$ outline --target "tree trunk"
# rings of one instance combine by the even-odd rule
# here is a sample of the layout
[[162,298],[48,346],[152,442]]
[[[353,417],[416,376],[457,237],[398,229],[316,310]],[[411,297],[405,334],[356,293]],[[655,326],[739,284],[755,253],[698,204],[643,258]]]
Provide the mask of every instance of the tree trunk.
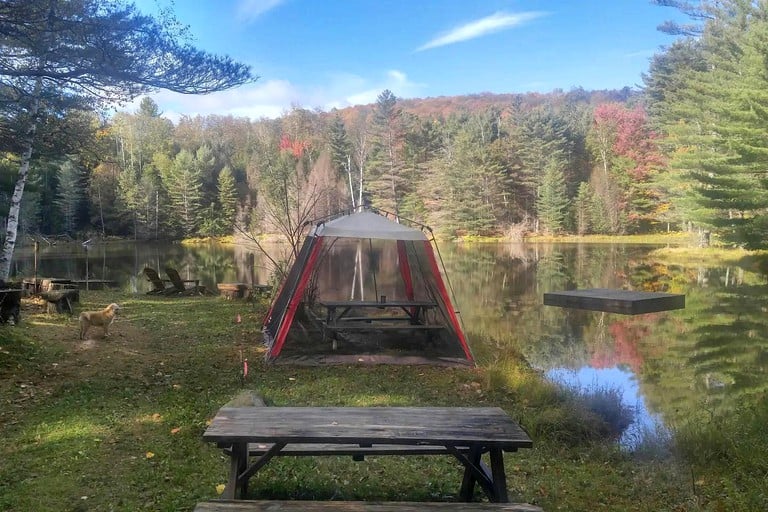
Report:
[[351,201],[353,210],[357,207],[356,203],[353,185],[352,177],[351,160],[351,156],[347,154],[347,161],[346,168]]
[[17,235],[22,198],[29,171],[30,164],[36,132],[40,102],[39,96],[42,84],[41,79],[38,79],[35,88],[34,98],[31,105],[30,112],[31,124],[23,140],[23,151],[21,157],[19,172],[12,196],[7,220],[6,235],[0,259],[0,280],[7,281],[10,273],[11,263],[14,252]]

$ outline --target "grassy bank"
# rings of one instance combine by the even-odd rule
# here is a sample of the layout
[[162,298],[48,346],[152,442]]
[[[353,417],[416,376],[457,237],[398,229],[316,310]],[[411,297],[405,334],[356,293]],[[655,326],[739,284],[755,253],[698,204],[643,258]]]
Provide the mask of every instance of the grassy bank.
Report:
[[[0,457],[0,510],[19,511],[191,510],[196,502],[214,498],[228,471],[227,460],[214,446],[201,442],[201,433],[218,408],[243,389],[254,389],[275,405],[434,405],[457,406],[489,405],[503,407],[529,431],[535,448],[505,455],[511,499],[538,504],[549,510],[676,510],[747,510],[761,500],[760,474],[765,480],[765,466],[745,448],[735,453],[726,449],[731,429],[737,429],[744,448],[750,441],[764,446],[761,430],[745,428],[744,421],[686,430],[683,462],[651,443],[632,454],[618,449],[613,441],[616,423],[599,393],[573,394],[544,381],[521,360],[495,361],[473,370],[424,367],[341,367],[295,368],[261,364],[260,325],[267,303],[251,304],[213,297],[171,298],[119,295],[109,292],[83,292],[81,307],[92,309],[117,300],[125,307],[108,340],[96,329],[92,340],[78,341],[75,319],[43,313],[40,307],[26,303],[21,326],[0,326],[0,434],[4,440]],[[251,483],[253,497],[308,499],[454,500],[460,487],[461,469],[450,457],[368,457],[363,463],[341,458],[275,459]],[[699,442],[714,447],[707,457],[694,457]],[[250,373],[242,380],[242,359],[248,358]],[[745,424],[758,426],[764,415]],[[746,419],[757,410],[743,410]]]

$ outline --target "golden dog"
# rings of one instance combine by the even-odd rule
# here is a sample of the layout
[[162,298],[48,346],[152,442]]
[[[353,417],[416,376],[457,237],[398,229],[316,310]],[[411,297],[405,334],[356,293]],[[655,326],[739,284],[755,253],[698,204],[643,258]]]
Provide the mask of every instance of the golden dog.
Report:
[[109,335],[109,327],[114,321],[116,315],[120,308],[119,304],[113,303],[100,311],[86,311],[81,313],[79,317],[80,329],[80,339],[82,340],[86,339],[87,330],[92,326],[99,326],[103,328],[105,338]]

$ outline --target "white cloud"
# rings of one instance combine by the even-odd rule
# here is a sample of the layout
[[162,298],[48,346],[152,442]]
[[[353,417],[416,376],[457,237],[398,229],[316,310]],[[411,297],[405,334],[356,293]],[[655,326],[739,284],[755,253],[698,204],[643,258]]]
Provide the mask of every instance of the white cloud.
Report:
[[[160,91],[149,96],[158,104],[163,116],[177,123],[182,116],[230,115],[238,117],[247,117],[253,120],[264,118],[277,118],[295,106],[310,109],[320,109],[325,111],[356,105],[374,103],[381,92],[386,89],[391,90],[395,96],[403,98],[414,97],[423,89],[423,85],[411,82],[405,74],[398,70],[389,70],[380,79],[372,81],[358,75],[343,73],[330,76],[327,82],[318,86],[300,87],[286,80],[273,80],[251,84],[221,92],[204,95],[184,95],[167,91]],[[119,110],[134,112],[138,109],[141,98],[137,98],[134,102]]]
[[410,82],[405,74],[397,70],[390,70],[383,81],[362,91],[357,91],[346,97],[346,106],[353,105],[359,105],[375,103],[379,94],[388,88],[395,96],[403,98],[408,97],[413,97],[419,90],[423,88],[423,85]]
[[246,23],[253,21],[266,12],[277,7],[285,1],[283,0],[241,0],[237,3],[236,11],[238,19]]
[[473,39],[517,26],[544,15],[544,13],[538,12],[527,12],[512,14],[500,12],[487,17],[476,20],[457,27],[445,33],[434,38],[417,49],[416,51],[420,51],[456,43]]

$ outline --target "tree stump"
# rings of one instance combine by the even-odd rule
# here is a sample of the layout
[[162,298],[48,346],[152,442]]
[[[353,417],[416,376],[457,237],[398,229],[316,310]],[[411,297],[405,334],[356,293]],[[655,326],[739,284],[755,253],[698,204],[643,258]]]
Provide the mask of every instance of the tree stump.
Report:
[[72,281],[70,279],[54,278],[45,278],[41,280],[40,289],[41,292],[46,292],[67,288],[66,284],[67,285],[72,285]]
[[248,286],[243,283],[218,283],[217,287],[221,296],[223,296],[229,300],[234,299],[239,299],[244,297]]
[[55,313],[64,313],[73,314],[74,312],[72,305],[75,302],[79,302],[79,289],[63,289],[61,290],[55,290],[41,293],[41,297],[47,302],[47,312],[52,314]]

